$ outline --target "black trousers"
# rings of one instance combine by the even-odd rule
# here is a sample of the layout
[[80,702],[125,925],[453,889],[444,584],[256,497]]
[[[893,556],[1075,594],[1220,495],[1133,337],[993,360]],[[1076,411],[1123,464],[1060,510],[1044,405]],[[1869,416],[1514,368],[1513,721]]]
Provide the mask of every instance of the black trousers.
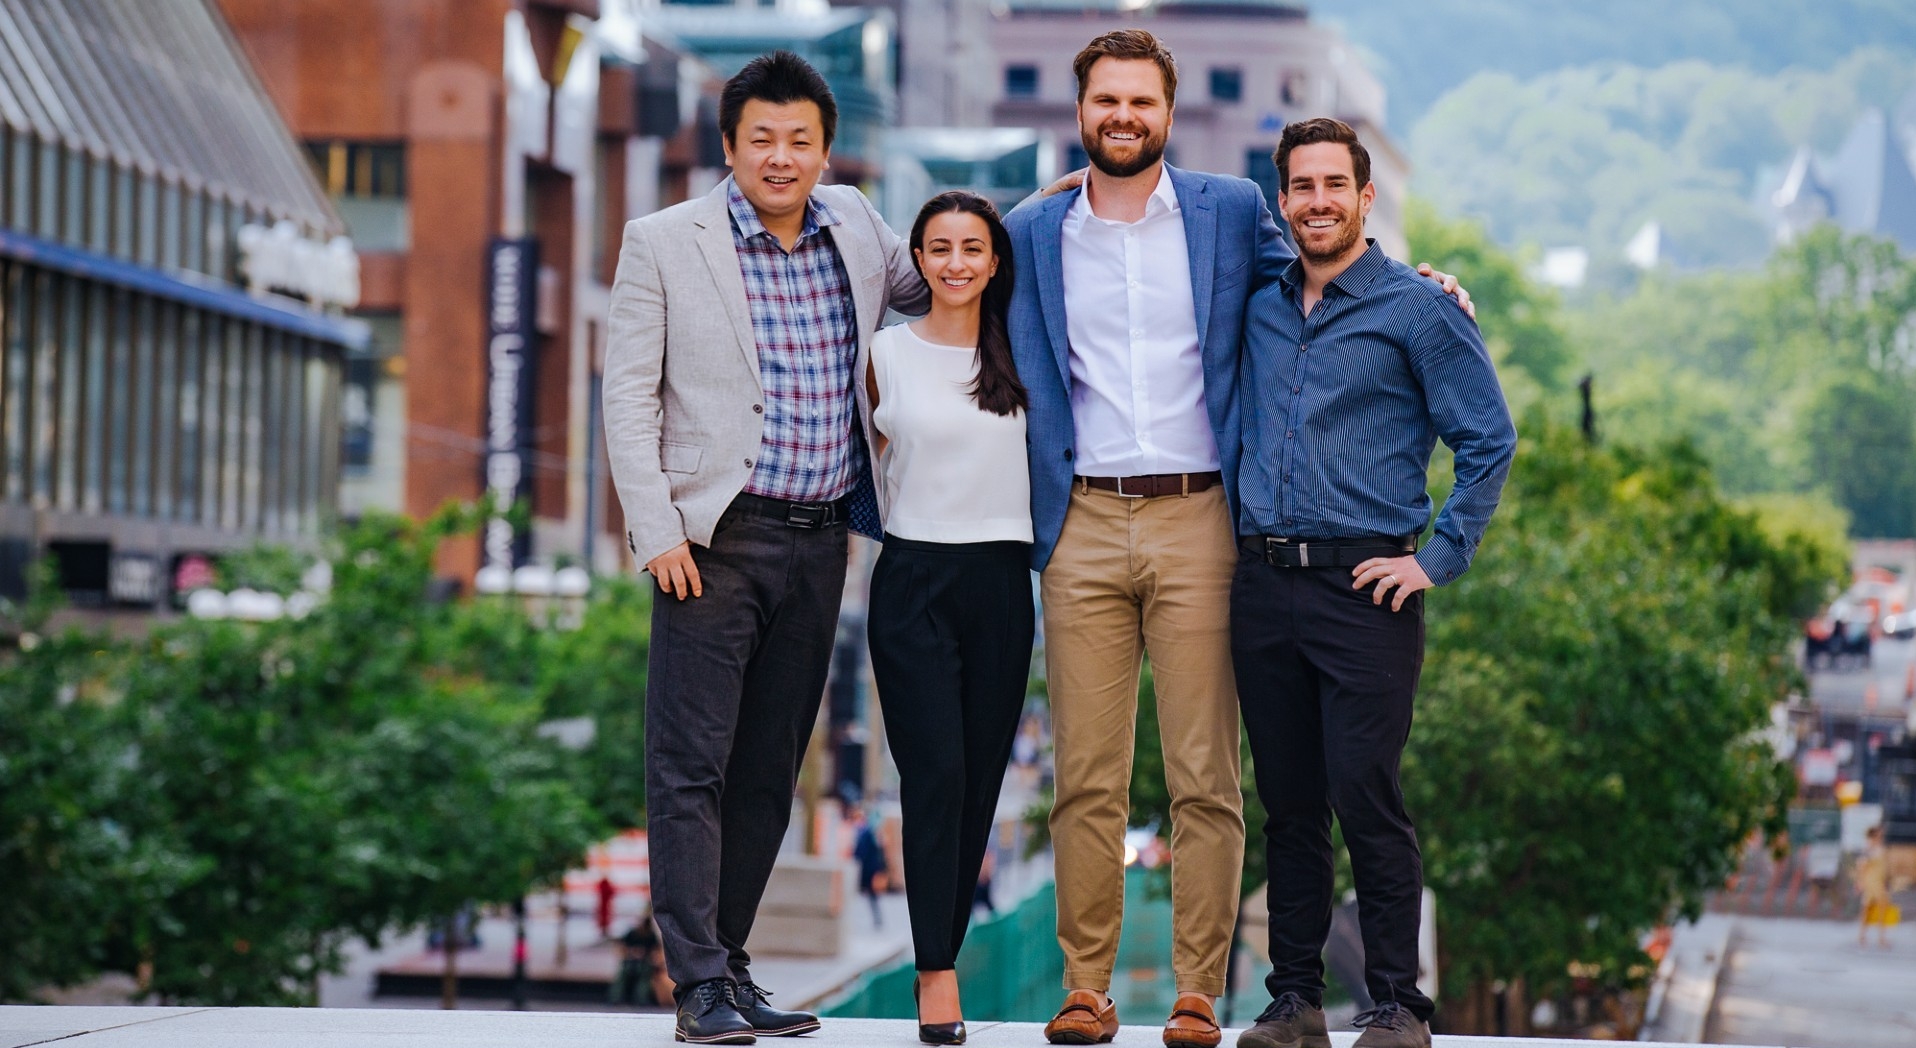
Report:
[[918,542],[888,536],[873,575],[868,630],[874,675],[891,750],[900,775],[906,891],[918,971],[952,970],[967,930],[978,878],[1024,702],[1035,632],[1028,544],[1009,542],[954,544]]
[[1341,826],[1355,877],[1368,992],[1375,1002],[1395,1001],[1427,1021],[1435,1006],[1416,986],[1422,887],[1421,855],[1399,786],[1399,761],[1409,734],[1424,645],[1423,594],[1412,594],[1400,612],[1372,602],[1371,590],[1353,590],[1351,568],[1273,568],[1241,548],[1231,593],[1232,646],[1240,703],[1254,762],[1258,793],[1269,815],[1265,828],[1268,867],[1271,973],[1266,981],[1273,998],[1289,990],[1320,1005],[1324,983],[1322,954],[1330,928],[1333,904],[1332,814]]
[[645,756],[652,900],[670,976],[681,989],[715,978],[749,979],[746,941],[791,816],[797,773],[823,697],[846,571],[847,531],[843,524],[808,531],[734,508],[722,516],[710,547],[692,550],[704,587],[700,598],[655,594],[648,667]]

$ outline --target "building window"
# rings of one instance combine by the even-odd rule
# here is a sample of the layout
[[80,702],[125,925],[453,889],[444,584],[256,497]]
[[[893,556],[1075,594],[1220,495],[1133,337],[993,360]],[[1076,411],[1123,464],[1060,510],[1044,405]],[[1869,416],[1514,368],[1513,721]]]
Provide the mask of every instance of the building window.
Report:
[[1213,67],[1209,72],[1210,97],[1215,101],[1222,103],[1236,103],[1241,101],[1243,75],[1241,69],[1236,67]]
[[1006,65],[1004,75],[1004,93],[1007,98],[1034,99],[1039,96],[1039,72],[1035,65]]
[[324,141],[306,143],[306,152],[359,250],[404,251],[409,245],[409,233],[407,156],[403,144]]
[[1309,95],[1309,80],[1305,73],[1293,70],[1285,72],[1280,79],[1280,101],[1286,106],[1296,107],[1306,105]]
[[1277,195],[1279,190],[1279,174],[1273,158],[1274,147],[1259,147],[1245,150],[1245,177],[1257,184],[1262,191],[1268,205],[1274,213],[1278,211]]

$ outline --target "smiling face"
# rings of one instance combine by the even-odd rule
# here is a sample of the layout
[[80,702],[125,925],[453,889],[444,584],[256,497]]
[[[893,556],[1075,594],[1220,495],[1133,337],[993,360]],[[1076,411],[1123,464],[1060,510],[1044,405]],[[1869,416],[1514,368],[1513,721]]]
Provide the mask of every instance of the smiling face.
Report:
[[1288,181],[1280,193],[1279,205],[1296,238],[1300,255],[1308,264],[1327,265],[1350,259],[1363,251],[1363,221],[1376,195],[1373,182],[1358,186],[1350,147],[1340,143],[1322,142],[1296,147],[1288,156]]
[[914,247],[914,257],[931,290],[935,308],[968,308],[978,301],[998,265],[993,249],[990,229],[980,216],[963,211],[947,211],[931,217],[925,225],[921,244]]
[[819,106],[811,100],[780,104],[752,98],[743,104],[734,138],[724,142],[725,160],[742,192],[768,227],[801,215],[829,159]]
[[1147,171],[1162,158],[1172,121],[1172,109],[1166,97],[1164,78],[1157,64],[1148,59],[1099,58],[1087,72],[1084,91],[1077,107],[1081,141],[1091,163],[1108,176],[1125,178]]

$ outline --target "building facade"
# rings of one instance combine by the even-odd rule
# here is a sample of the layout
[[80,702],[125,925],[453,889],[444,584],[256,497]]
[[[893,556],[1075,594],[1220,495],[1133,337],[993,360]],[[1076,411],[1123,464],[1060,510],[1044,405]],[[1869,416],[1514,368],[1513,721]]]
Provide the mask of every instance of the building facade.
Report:
[[71,602],[83,606],[153,608],[205,578],[208,556],[258,542],[299,543],[314,540],[335,512],[340,442],[340,396],[345,358],[367,342],[366,327],[338,315],[357,296],[357,260],[339,219],[209,0],[148,0],[139,7],[40,0],[0,0],[0,387],[0,596],[19,597],[31,562],[51,554]]
[[363,286],[358,311],[375,336],[349,363],[347,448],[341,499],[346,512],[385,508],[422,518],[449,501],[519,502],[531,511],[529,529],[498,517],[481,537],[448,543],[439,566],[445,575],[470,583],[482,565],[510,568],[532,561],[580,560],[604,572],[621,566],[623,526],[605,459],[597,405],[609,293],[624,223],[710,185],[723,165],[715,136],[698,130],[715,112],[716,83],[707,67],[657,36],[654,14],[637,0],[218,0],[362,250]]
[[1286,123],[1323,116],[1335,117],[1355,127],[1372,155],[1377,197],[1365,228],[1393,258],[1407,257],[1403,211],[1408,192],[1409,162],[1385,131],[1385,89],[1334,30],[1310,22],[1305,4],[1279,0],[1008,0],[996,8],[990,34],[996,68],[976,70],[974,76],[996,79],[995,125],[1032,127],[1056,142],[1059,170],[1075,170],[1086,165],[1075,117],[1076,87],[1070,60],[1083,46],[1100,33],[1126,27],[1146,28],[1164,41],[1178,59],[1179,79],[1168,161],[1182,168],[1243,176],[1261,184],[1275,211],[1276,171],[1271,158]]

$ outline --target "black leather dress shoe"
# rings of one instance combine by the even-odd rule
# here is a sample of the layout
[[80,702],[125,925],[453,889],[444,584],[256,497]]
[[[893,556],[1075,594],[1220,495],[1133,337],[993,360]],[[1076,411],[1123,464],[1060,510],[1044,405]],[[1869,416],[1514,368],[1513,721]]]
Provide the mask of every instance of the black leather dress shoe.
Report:
[[750,1045],[756,1041],[753,1025],[740,1012],[734,1004],[733,984],[728,980],[722,978],[704,981],[688,988],[679,1000],[676,1019],[675,1041],[701,1044]]
[[784,1011],[770,1007],[768,999],[772,994],[749,980],[736,986],[734,997],[737,1011],[749,1023],[756,1034],[766,1036],[794,1036],[818,1031],[821,1025],[816,1014],[800,1011]]

